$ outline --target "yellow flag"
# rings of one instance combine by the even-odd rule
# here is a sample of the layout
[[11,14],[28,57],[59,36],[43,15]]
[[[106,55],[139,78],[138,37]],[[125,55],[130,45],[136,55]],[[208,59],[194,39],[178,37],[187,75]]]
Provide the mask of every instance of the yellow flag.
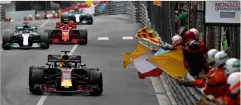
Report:
[[149,48],[140,43],[137,43],[135,50],[134,49],[133,53],[141,55],[146,53],[146,52],[150,51]]
[[176,77],[183,77],[187,75],[186,70],[184,66],[184,64],[183,51],[181,50],[173,50],[175,51],[171,51],[157,56],[155,56],[148,58],[149,61],[167,73],[171,76],[175,78]]
[[128,65],[132,63],[131,58],[136,58],[137,56],[137,54],[131,53],[123,53],[123,67],[126,68],[127,66]]
[[140,43],[137,43],[135,50],[131,53],[123,53],[123,67],[126,68],[126,66],[132,63],[131,60],[132,59],[136,58],[148,52],[149,51],[150,51],[148,47],[145,46]]
[[143,32],[147,32],[149,29],[146,25],[145,27],[139,30],[138,31],[137,33]]
[[94,2],[91,0],[86,0],[85,3],[89,6]]

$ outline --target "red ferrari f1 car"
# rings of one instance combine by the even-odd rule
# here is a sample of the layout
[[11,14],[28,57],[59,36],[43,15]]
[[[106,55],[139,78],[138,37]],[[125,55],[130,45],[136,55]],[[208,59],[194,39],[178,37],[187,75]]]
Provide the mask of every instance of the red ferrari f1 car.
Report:
[[79,43],[80,44],[87,44],[88,40],[87,35],[87,30],[77,30],[76,27],[77,26],[76,23],[70,22],[66,22],[60,23],[62,22],[57,22],[56,24],[56,28],[54,29],[46,29],[43,33],[48,35],[48,39],[50,44],[54,43],[69,44]]

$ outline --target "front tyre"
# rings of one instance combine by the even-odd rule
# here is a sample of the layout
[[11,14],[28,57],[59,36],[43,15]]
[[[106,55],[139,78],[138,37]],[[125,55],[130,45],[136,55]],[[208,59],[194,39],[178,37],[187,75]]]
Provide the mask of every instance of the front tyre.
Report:
[[42,84],[43,77],[44,71],[43,69],[39,69],[38,67],[34,66],[30,66],[29,71],[29,90],[32,94],[37,95],[42,95],[43,92],[40,90],[40,86],[41,88],[40,84]]
[[2,38],[2,48],[5,50],[10,50],[11,47],[10,42],[11,40],[11,36],[9,32],[5,32]]
[[90,79],[90,83],[93,87],[94,86],[92,93],[91,91],[90,94],[90,95],[94,96],[98,96],[102,94],[103,92],[103,82],[102,73],[98,70],[100,69],[92,69],[94,70],[90,70],[89,79]]
[[87,30],[79,30],[79,37],[83,39],[85,41],[80,41],[79,44],[81,44],[86,45],[88,42],[88,35]]

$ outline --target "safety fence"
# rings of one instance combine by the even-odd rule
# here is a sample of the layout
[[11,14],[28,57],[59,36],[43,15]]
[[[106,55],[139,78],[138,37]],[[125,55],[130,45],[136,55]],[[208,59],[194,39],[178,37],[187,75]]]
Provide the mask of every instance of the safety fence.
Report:
[[129,15],[133,18],[131,20],[134,22],[136,22],[136,18],[135,13],[136,15],[136,9],[132,2],[130,1],[120,1],[116,2],[111,2],[107,3],[105,8],[103,12],[101,13],[100,14],[99,9],[102,4],[97,5],[95,9],[96,16],[97,15],[110,15],[125,14]]
[[6,21],[5,11],[4,10],[3,5],[0,5],[0,13],[1,17],[0,15],[0,21]]

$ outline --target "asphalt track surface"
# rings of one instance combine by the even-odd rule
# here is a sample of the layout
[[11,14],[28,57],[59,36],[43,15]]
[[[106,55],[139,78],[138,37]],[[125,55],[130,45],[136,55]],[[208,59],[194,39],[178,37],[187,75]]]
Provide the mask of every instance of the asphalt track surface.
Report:
[[[131,52],[135,47],[137,40],[130,37],[135,35],[135,32],[140,28],[139,24],[131,23],[128,18],[121,16],[101,16],[95,18],[93,25],[84,25],[80,27],[83,28],[88,29],[88,39],[89,41],[87,45],[51,45],[48,50],[3,50],[1,49],[1,105],[159,105],[150,79],[140,80],[135,69],[131,66],[126,69],[123,69],[122,64],[122,53],[127,52]],[[34,65],[45,65],[48,54],[61,54],[60,50],[72,50],[74,54],[82,54],[82,61],[87,64],[87,67],[99,68],[103,74],[104,93],[100,96],[90,96],[83,94],[68,96],[64,96],[60,94],[51,94],[40,96],[30,94],[28,87],[29,66]],[[58,20],[41,20],[37,21],[33,21],[30,23],[39,26],[39,31],[43,32],[45,28],[52,27]],[[7,29],[14,29],[17,24],[21,24],[23,22],[13,22],[1,27],[1,36]]]

